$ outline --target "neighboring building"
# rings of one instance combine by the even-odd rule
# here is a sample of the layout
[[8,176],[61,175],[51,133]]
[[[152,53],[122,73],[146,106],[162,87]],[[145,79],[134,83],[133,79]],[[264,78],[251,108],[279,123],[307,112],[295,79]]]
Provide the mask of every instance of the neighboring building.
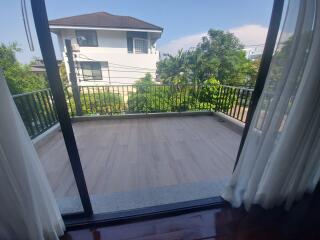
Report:
[[261,58],[263,52],[264,46],[265,45],[256,45],[258,46],[248,47],[247,47],[243,49],[246,53],[246,58],[251,60],[255,60],[256,59]]
[[140,78],[145,76],[147,72],[151,73],[154,79],[156,79],[156,64],[159,59],[159,53],[156,48],[156,41],[162,36],[163,28],[154,25],[132,17],[114,15],[104,12],[94,13],[57,19],[49,21],[50,30],[57,35],[60,47],[68,73],[69,71],[65,50],[66,52],[64,39],[70,39],[72,43],[77,76],[79,85],[122,84],[131,84]]
[[[35,61],[31,63],[30,68],[31,66],[31,71],[32,73],[41,75],[43,75],[41,74],[46,75],[46,71],[45,66],[43,60],[39,59],[36,59]],[[59,68],[61,64],[61,60],[57,60],[57,61]]]

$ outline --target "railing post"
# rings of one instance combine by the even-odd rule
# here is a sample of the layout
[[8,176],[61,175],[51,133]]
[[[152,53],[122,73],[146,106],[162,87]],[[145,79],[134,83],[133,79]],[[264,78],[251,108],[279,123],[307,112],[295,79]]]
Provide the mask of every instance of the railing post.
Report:
[[219,83],[218,88],[218,95],[215,108],[215,111],[221,111],[221,103],[220,105],[221,101],[221,95],[222,91],[222,87]]
[[74,101],[75,102],[76,114],[77,116],[81,116],[82,114],[82,110],[80,96],[79,87],[78,87],[74,64],[72,51],[71,40],[67,39],[65,40],[66,50],[66,54],[68,59],[69,73],[69,77],[71,84]]

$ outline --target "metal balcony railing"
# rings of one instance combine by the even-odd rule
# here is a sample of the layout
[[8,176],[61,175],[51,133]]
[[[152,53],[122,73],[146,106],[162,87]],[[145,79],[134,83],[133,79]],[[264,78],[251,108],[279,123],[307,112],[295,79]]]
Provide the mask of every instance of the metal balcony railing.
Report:
[[55,108],[53,101],[52,95],[50,89],[45,89],[37,91],[15,95],[13,97],[21,117],[29,134],[30,138],[34,138],[44,132],[51,127],[57,123],[58,121]]
[[[251,98],[253,90],[248,88],[220,85],[206,85],[184,84],[172,85],[150,84],[145,85],[139,84],[134,85],[88,86],[82,86],[75,88],[79,93],[80,99],[78,99],[81,109],[77,111],[76,106],[76,100],[73,96],[72,86],[65,86],[64,90],[70,116],[77,116],[81,111],[81,115],[89,116],[104,115],[121,115],[141,113],[186,112],[197,112],[201,111],[212,112],[220,112],[245,123],[247,111]],[[50,89],[42,90],[13,96],[19,111],[31,138],[34,138],[58,122],[51,94]]]

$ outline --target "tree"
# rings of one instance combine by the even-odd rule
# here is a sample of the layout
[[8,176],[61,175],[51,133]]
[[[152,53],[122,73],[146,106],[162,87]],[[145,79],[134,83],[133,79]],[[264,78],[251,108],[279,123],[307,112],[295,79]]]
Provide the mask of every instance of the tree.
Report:
[[211,78],[205,81],[199,92],[199,101],[202,103],[210,104],[211,108],[210,106],[211,109],[216,109],[217,105],[218,107],[219,95],[219,88],[220,84],[218,80],[217,80],[213,77],[211,77]]
[[180,83],[201,83],[213,77],[218,80],[221,84],[230,85],[244,85],[248,79],[248,75],[255,75],[252,73],[253,67],[252,68],[253,62],[247,59],[243,50],[243,46],[240,42],[238,38],[231,33],[210,29],[208,32],[208,36],[202,38],[202,41],[193,49],[186,51],[180,50],[176,56],[165,54],[164,59],[159,62],[157,66],[157,72],[162,82],[175,84]]
[[247,67],[246,65],[247,78],[245,83],[244,84],[245,86],[250,87],[254,87],[257,77],[257,76],[261,62],[261,58],[260,58],[253,60]]
[[29,92],[40,89],[47,88],[48,86],[46,78],[42,75],[38,75],[31,72],[31,68],[30,65],[24,64],[19,63],[16,58],[15,54],[22,50],[17,47],[17,43],[12,43],[8,45],[1,43],[0,46],[0,68],[2,68],[4,76],[6,79],[10,90],[12,94],[16,94],[20,93]]
[[293,42],[294,38],[290,37],[285,41],[283,41],[279,43],[281,47],[278,47],[273,55],[272,64],[270,68],[269,79],[270,77],[269,82],[270,82],[268,87],[276,87],[277,83],[287,74],[287,68],[290,67],[291,62],[287,60],[289,59],[288,58],[292,57],[294,52],[296,51],[293,47]]
[[61,80],[63,84],[68,84],[68,78],[66,70],[66,67],[63,61],[59,67],[59,72]]
[[167,89],[160,86],[156,86],[154,82],[152,81],[152,77],[150,73],[147,73],[144,77],[135,82],[135,92],[130,93],[128,97],[128,108],[129,112],[163,112],[169,110],[168,101]]
[[183,52],[182,48],[175,57],[169,54],[164,54],[165,58],[157,63],[157,73],[159,74],[160,78],[163,82],[164,83],[175,83],[175,84],[188,82],[192,79],[189,79],[189,70],[190,70],[188,65],[189,57],[189,52],[184,52]]
[[135,80],[135,85],[137,86],[141,86],[150,85],[154,84],[154,83],[152,79],[152,75],[150,73],[146,73],[145,76],[136,81]]
[[[128,108],[129,112],[175,112],[205,110],[216,110],[218,107],[219,95],[220,85],[219,81],[212,77],[199,85],[181,84],[171,84],[159,85],[154,83],[151,78],[151,75],[147,74],[146,76],[135,83],[135,91],[131,92],[128,97]],[[220,109],[227,110],[233,106],[233,101],[229,95],[224,97],[224,106]],[[232,99],[234,99],[233,95]]]

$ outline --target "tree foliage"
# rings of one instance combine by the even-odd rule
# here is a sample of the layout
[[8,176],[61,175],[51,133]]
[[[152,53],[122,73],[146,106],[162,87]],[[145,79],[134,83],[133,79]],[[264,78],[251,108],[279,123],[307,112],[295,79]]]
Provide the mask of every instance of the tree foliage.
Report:
[[195,48],[185,51],[179,50],[176,56],[165,54],[163,59],[157,64],[157,72],[162,82],[175,84],[182,83],[202,83],[213,77],[218,80],[221,84],[230,85],[244,85],[255,80],[257,69],[255,67],[255,63],[250,60],[246,59],[243,47],[238,38],[231,33],[210,29],[207,36],[202,38],[202,40]]
[[12,94],[15,94],[29,92],[36,90],[42,89],[48,87],[47,81],[44,75],[39,75],[32,73],[30,65],[22,64],[18,62],[15,56],[17,52],[21,51],[21,49],[17,47],[17,43],[12,43],[8,45],[1,43],[0,46],[0,68],[2,68],[4,76],[6,79],[10,90]]
[[[175,84],[156,84],[152,81],[151,76],[147,75],[135,83],[135,91],[129,93],[128,100],[128,111],[137,113],[154,112],[179,112],[188,111],[211,110],[216,110],[222,106],[218,106],[218,102],[222,95],[219,95],[220,85],[219,81],[212,77],[201,84],[186,84],[182,82],[175,82]],[[232,107],[233,103],[229,97],[230,96],[224,96],[224,103],[223,110],[227,110]]]
[[139,80],[135,82],[135,92],[130,93],[128,97],[128,108],[129,112],[164,112],[169,111],[168,101],[167,97],[168,97],[167,91],[168,91],[167,87],[160,88],[155,86],[150,73],[147,73],[144,77]]
[[61,65],[59,67],[59,72],[62,83],[66,85],[69,83],[68,80],[66,68],[65,63],[62,61]]
[[[83,114],[88,115],[96,115],[105,114],[107,115],[113,113],[118,114],[116,113],[121,113],[122,109],[123,109],[124,103],[120,94],[107,91],[108,92],[103,92],[101,88],[101,92],[97,92],[100,87],[98,86],[90,89],[86,89],[86,92],[80,92],[80,101],[81,107]],[[76,106],[74,100],[73,94],[70,88],[65,88],[65,94],[69,112],[72,116],[76,114]],[[89,91],[96,91],[94,93]]]

